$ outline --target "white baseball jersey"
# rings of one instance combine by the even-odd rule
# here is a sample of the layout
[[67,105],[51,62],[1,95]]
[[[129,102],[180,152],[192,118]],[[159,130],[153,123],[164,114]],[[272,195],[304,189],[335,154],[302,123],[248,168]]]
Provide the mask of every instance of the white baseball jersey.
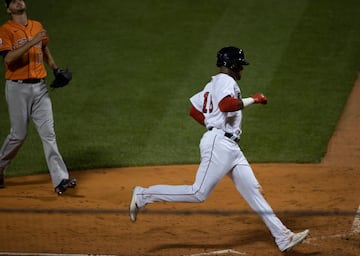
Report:
[[192,104],[196,109],[204,114],[205,118],[205,125],[208,129],[211,127],[216,128],[235,135],[239,138],[241,133],[242,110],[234,112],[221,112],[218,105],[221,100],[227,96],[230,96],[236,98],[241,98],[241,92],[239,87],[235,80],[231,76],[221,73],[220,73],[212,77],[211,81],[207,83],[203,90],[191,97],[190,100]]

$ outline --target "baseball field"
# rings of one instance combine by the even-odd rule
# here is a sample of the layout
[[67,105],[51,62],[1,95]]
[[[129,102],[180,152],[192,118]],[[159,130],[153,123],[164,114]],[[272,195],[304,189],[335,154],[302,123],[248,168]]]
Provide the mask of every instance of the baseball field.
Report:
[[[137,223],[131,223],[128,216],[128,208],[133,186],[159,184],[189,184],[193,182],[199,160],[198,144],[204,129],[188,116],[189,97],[198,92],[216,71],[216,52],[225,45],[234,45],[243,48],[250,64],[244,71],[240,86],[244,96],[259,91],[268,96],[269,102],[267,106],[252,106],[244,110],[243,133],[240,144],[265,192],[265,197],[283,222],[295,232],[310,228],[311,236],[287,255],[337,255],[360,256],[360,103],[359,59],[360,55],[360,2],[355,0],[335,1],[316,1],[254,0],[236,1],[144,0],[140,2],[108,0],[103,2],[88,0],[85,4],[80,1],[27,0],[29,18],[41,21],[50,35],[50,48],[58,65],[70,68],[74,74],[70,86],[57,90],[50,90],[53,106],[58,145],[71,174],[78,179],[78,186],[59,197],[53,191],[39,137],[31,124],[27,140],[6,173],[6,188],[0,190],[0,255],[169,255],[173,256],[226,255],[281,255],[261,219],[253,213],[228,178],[222,181],[206,202],[199,204],[154,204],[140,212]],[[0,93],[0,140],[5,138],[10,129],[5,94]],[[0,21],[8,19],[3,6]],[[47,82],[54,77],[50,71]]]

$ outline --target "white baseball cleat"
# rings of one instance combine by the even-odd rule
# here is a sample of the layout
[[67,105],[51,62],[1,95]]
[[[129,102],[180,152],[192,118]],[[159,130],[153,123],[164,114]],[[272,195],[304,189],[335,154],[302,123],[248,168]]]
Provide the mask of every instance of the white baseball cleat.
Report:
[[130,204],[129,210],[130,220],[133,222],[137,221],[136,220],[137,215],[139,211],[139,207],[137,205],[137,198],[136,191],[138,187],[134,187],[133,189],[132,198]]
[[309,230],[307,229],[302,232],[296,233],[291,237],[290,242],[280,251],[285,252],[290,251],[293,247],[299,244],[308,236],[309,232]]

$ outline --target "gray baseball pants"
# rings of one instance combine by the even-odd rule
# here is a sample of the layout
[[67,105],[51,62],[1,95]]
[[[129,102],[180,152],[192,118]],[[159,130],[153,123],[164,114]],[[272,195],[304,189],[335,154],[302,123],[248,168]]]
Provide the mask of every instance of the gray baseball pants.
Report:
[[69,178],[69,174],[66,166],[58,149],[54,127],[52,105],[45,82],[42,79],[40,83],[29,84],[16,81],[6,80],[5,90],[5,94],[8,107],[11,129],[0,151],[0,172],[4,173],[6,168],[14,158],[21,147],[27,136],[30,118],[32,120],[40,137],[42,142],[47,164],[54,188],[64,179]]

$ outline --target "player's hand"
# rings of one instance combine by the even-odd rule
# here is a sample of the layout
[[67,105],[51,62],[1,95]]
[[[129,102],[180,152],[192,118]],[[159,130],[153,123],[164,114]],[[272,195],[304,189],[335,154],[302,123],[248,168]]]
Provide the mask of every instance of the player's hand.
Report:
[[38,32],[32,40],[34,44],[35,44],[43,40],[47,40],[48,39],[46,30],[40,30],[42,31]]
[[267,104],[267,98],[264,94],[260,93],[256,93],[252,95],[251,98],[253,98],[255,102],[253,103],[258,104]]

